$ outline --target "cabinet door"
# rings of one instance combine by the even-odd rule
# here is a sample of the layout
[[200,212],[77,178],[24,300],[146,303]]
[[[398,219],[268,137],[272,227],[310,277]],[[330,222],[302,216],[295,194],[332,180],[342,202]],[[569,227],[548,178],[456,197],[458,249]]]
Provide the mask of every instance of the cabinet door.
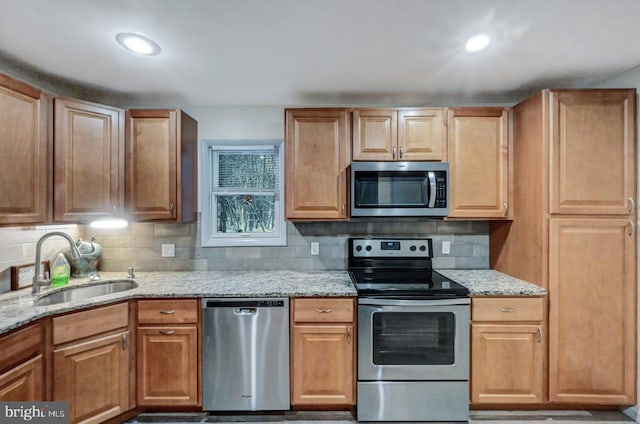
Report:
[[539,403],[543,401],[543,359],[545,352],[542,327],[537,325],[508,325],[472,324],[471,371],[471,403]]
[[285,176],[286,206],[285,213],[287,219],[318,220],[348,220],[347,205],[347,169],[350,163],[348,112],[344,109],[312,110],[299,109],[286,111],[286,133]]
[[351,405],[354,401],[354,388],[355,384],[354,365],[354,348],[353,325],[294,325],[292,329],[293,346],[292,357],[292,405]]
[[360,109],[353,112],[353,160],[373,161],[378,160],[395,160],[398,158],[397,135],[397,118],[398,114],[396,110],[386,109]]
[[59,221],[85,222],[123,212],[124,196],[124,111],[70,99],[55,98],[54,103],[54,148],[55,152],[54,171],[54,220]]
[[55,401],[69,401],[69,423],[98,423],[127,411],[129,404],[129,368],[130,354],[127,331],[120,333],[90,340],[54,350],[53,357],[53,397]]
[[450,163],[450,217],[473,218],[506,218],[508,213],[508,181],[509,111],[501,108],[464,108],[448,110],[448,159]]
[[176,158],[177,150],[176,111],[162,110],[132,110],[127,112],[126,127],[126,205],[127,211],[135,220],[169,220],[176,219],[177,203],[177,163]]
[[551,114],[550,173],[551,195],[550,210],[552,214],[579,214],[626,215],[632,212],[633,200],[635,196],[635,90],[595,90],[573,91],[551,91]]
[[446,155],[446,132],[444,110],[432,108],[432,109],[398,110],[398,159],[403,160],[416,161],[420,160],[431,161],[441,161],[445,159]]
[[38,223],[46,221],[47,202],[48,158],[46,135],[46,120],[41,92],[27,85],[0,74],[0,144],[2,148],[0,161],[0,224],[17,224]]
[[187,326],[179,327],[160,326],[156,327],[138,327],[137,334],[137,399],[138,405],[147,406],[194,406],[198,404],[198,389],[199,385],[197,348],[198,344],[198,336],[197,326]]
[[43,401],[43,364],[42,353],[32,359],[11,369],[0,376],[0,401],[4,402],[11,401]]
[[549,286],[550,295],[549,380],[549,400],[555,402],[629,405],[636,403],[636,276],[636,266],[635,237],[631,223],[625,219],[561,219],[550,219]]

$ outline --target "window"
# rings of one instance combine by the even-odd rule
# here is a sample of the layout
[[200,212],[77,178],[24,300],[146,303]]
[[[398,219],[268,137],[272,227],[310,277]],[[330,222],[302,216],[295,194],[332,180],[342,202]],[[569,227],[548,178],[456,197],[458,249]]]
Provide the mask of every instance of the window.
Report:
[[281,189],[283,177],[283,155],[282,140],[254,140],[228,141],[204,140],[202,155],[202,213],[201,232],[202,246],[286,246],[286,228],[284,217]]

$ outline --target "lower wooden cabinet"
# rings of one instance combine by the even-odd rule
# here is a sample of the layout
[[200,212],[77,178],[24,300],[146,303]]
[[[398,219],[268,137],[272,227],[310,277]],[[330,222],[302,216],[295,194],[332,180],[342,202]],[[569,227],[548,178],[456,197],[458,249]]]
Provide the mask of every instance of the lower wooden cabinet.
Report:
[[139,406],[155,406],[159,407],[188,406],[194,407],[201,405],[201,372],[199,339],[200,327],[199,317],[200,311],[198,299],[176,299],[166,300],[138,300],[137,357],[137,402]]
[[11,401],[39,401],[43,400],[43,355],[40,354],[35,357],[27,361],[0,375],[0,401],[4,402]]
[[137,351],[137,403],[142,406],[157,406],[196,405],[198,401],[198,378],[197,353],[198,329],[196,325],[179,327],[162,326],[150,327],[138,327],[137,332],[138,342]]
[[124,331],[75,343],[53,350],[53,392],[55,401],[69,401],[69,423],[99,423],[123,413],[129,409],[129,388],[130,354],[128,339],[129,331]]
[[335,404],[346,405],[353,404],[354,371],[353,364],[353,325],[295,325],[292,334],[293,341],[292,364],[292,405],[312,405]]
[[544,345],[542,340],[543,328],[537,325],[494,325],[472,324],[472,356],[473,360],[472,375],[472,403],[539,403],[543,401],[543,359],[545,352]]
[[544,402],[544,364],[546,353],[546,343],[544,321],[544,297],[477,297],[472,299],[471,354],[471,404],[527,404]]
[[355,344],[354,301],[350,298],[317,298],[315,299],[292,299],[291,362],[291,405],[311,407],[316,406],[325,407],[330,405],[348,407],[355,403]]

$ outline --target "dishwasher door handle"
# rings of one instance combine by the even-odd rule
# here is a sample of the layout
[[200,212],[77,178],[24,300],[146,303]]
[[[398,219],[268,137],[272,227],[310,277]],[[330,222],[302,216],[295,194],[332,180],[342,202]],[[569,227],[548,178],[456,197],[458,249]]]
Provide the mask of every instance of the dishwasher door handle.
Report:
[[234,308],[233,311],[235,315],[256,315],[257,313],[257,308]]

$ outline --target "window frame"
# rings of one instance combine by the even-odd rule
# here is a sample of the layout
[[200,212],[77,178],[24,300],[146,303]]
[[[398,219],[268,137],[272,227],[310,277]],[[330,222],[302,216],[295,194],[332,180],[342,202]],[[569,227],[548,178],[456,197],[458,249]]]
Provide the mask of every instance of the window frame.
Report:
[[[200,191],[201,207],[201,247],[208,247],[274,246],[287,246],[287,231],[284,216],[284,139],[246,139],[228,140],[208,139],[201,142],[200,163],[201,187]],[[214,174],[216,167],[213,152],[215,150],[257,151],[255,150],[277,151],[280,163],[277,176],[278,186],[275,190],[274,213],[277,230],[273,233],[217,233],[217,213],[214,204]],[[247,193],[252,192],[249,187]],[[254,194],[258,195],[257,190]]]

